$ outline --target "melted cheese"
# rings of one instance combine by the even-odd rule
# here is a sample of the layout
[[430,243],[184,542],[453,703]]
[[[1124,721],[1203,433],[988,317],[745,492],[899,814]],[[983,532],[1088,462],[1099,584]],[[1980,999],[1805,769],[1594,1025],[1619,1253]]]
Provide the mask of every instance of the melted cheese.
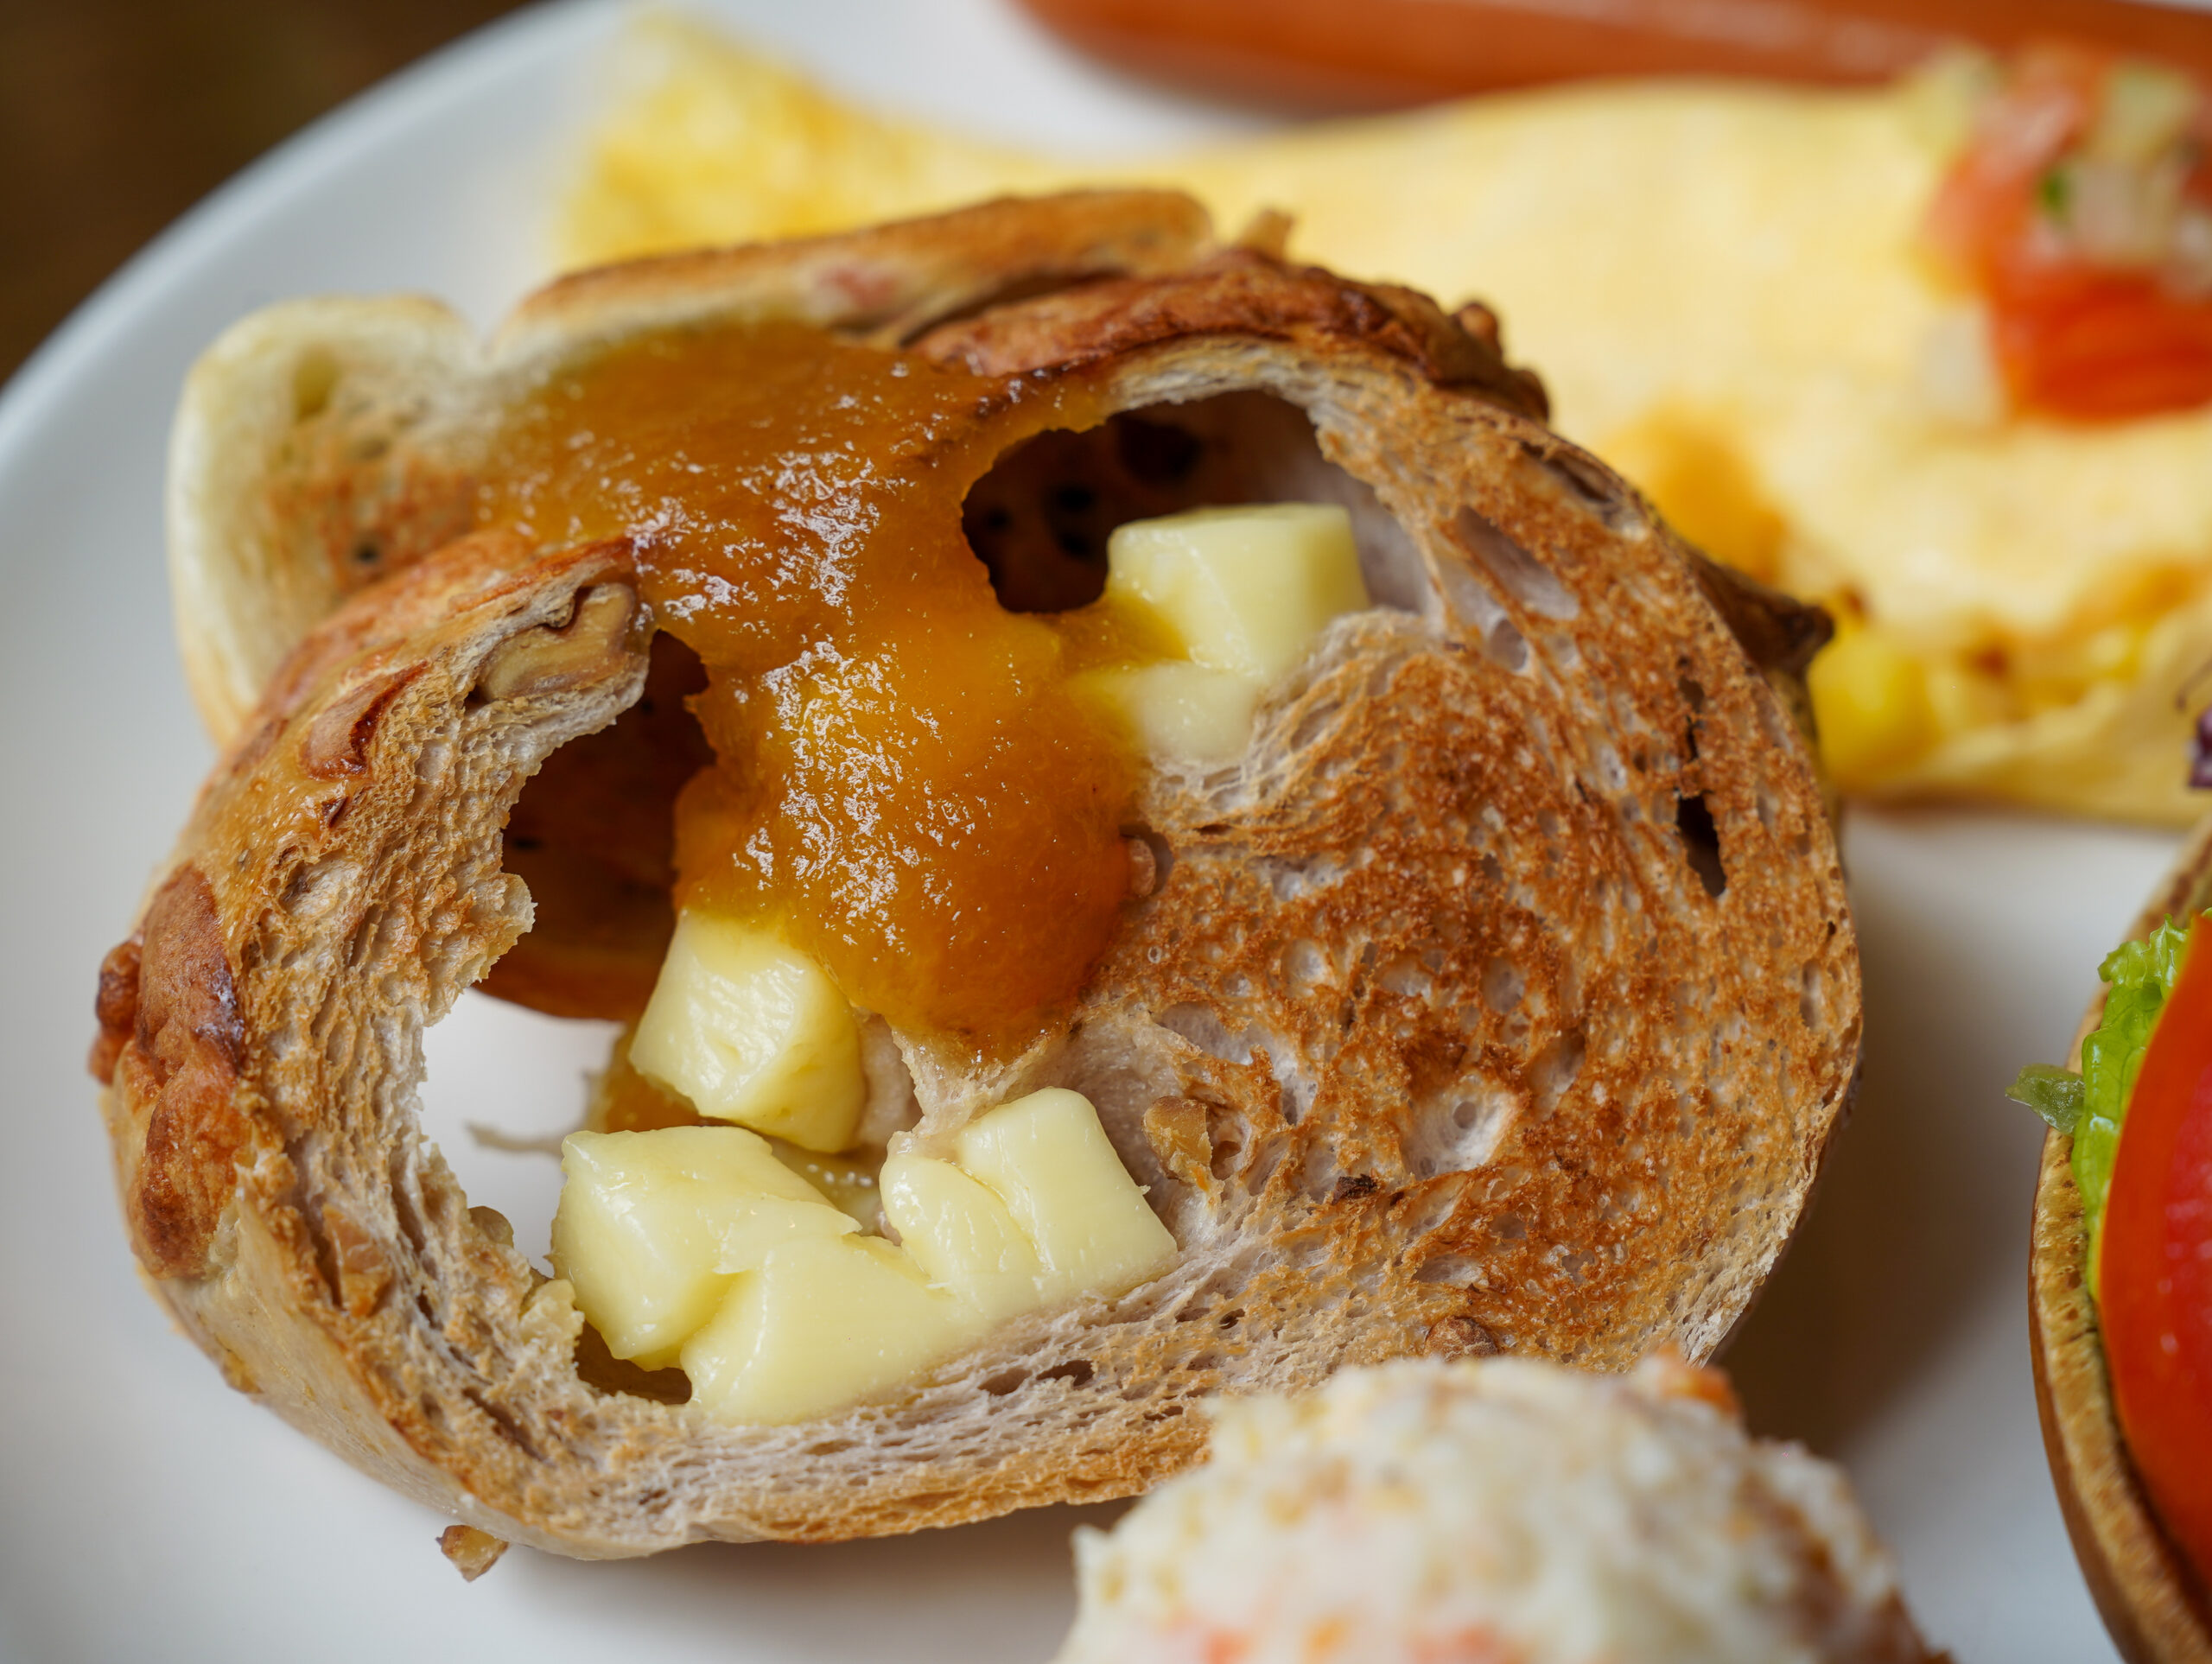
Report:
[[1202,508],[1117,526],[1109,536],[1107,595],[1122,604],[1149,607],[1166,623],[1193,664],[1267,683],[1297,664],[1329,620],[1370,605],[1347,512],[1334,505],[1285,503]]
[[885,1216],[924,1275],[986,1320],[994,1322],[1035,1307],[1044,1290],[1046,1273],[1036,1234],[1022,1228],[1000,1195],[953,1163],[907,1154],[887,1159],[880,1178]]
[[1173,1262],[1176,1245],[1127,1176],[1088,1099],[1065,1089],[1046,1089],[1001,1108],[964,1127],[955,1142],[959,1165],[996,1193],[1042,1261],[1037,1300],[1052,1305],[1087,1291],[1120,1291],[1154,1277]]
[[853,1236],[795,1242],[772,1252],[682,1350],[682,1366],[693,1384],[693,1400],[719,1420],[781,1424],[833,1408],[899,1382],[972,1339],[980,1328],[969,1311],[947,1292],[934,1289],[910,1256],[879,1238]]

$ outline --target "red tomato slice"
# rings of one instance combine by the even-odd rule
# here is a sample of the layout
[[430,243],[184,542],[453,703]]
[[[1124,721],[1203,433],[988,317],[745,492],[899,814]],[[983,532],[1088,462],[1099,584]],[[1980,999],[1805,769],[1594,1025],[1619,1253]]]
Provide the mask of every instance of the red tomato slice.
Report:
[[[2014,407],[2082,421],[2125,419],[2194,408],[2212,400],[2212,296],[2175,291],[2148,267],[2099,263],[2050,235],[2036,201],[2050,169],[2082,143],[2120,61],[2112,53],[2063,43],[2024,50],[1998,98],[1982,111],[1974,137],[1936,194],[1925,223],[1927,245],[1955,279],[1981,289],[1988,302],[1997,363]],[[2190,193],[2212,201],[2212,166],[2199,165],[2187,181]],[[2212,130],[2212,104],[2200,103],[2196,121]]]
[[1993,283],[1991,295],[1993,346],[2005,382],[2018,405],[2075,419],[2113,419],[2187,409],[2212,399],[2212,302],[2173,296],[2147,275],[2093,272],[2076,268],[2064,276],[2052,273],[2028,282]]
[[2208,933],[2201,925],[2146,1052],[2126,1110],[2107,1204],[2099,1271],[2099,1312],[2116,1405],[2128,1449],[2169,1534],[2202,1577],[2212,1576],[2212,949],[2198,950]]

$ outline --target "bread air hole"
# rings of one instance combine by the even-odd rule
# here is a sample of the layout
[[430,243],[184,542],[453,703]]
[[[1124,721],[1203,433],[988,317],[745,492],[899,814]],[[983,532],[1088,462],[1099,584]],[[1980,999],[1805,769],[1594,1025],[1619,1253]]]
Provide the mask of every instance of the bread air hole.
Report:
[[1105,593],[1110,534],[1123,524],[1201,507],[1283,502],[1335,504],[1350,515],[1366,589],[1374,604],[1406,611],[1421,611],[1429,587],[1423,564],[1409,537],[1368,485],[1325,458],[1313,423],[1300,407],[1271,394],[1247,390],[1184,403],[1152,404],[1119,413],[1084,432],[1049,429],[1016,444],[972,487],[963,505],[963,527],[1003,605],[1018,613],[1052,613],[1087,606]]
[[1717,826],[1703,793],[1690,793],[1679,797],[1676,820],[1686,863],[1699,880],[1708,896],[1718,900],[1726,892],[1727,883]]
[[677,794],[696,771],[713,763],[713,752],[685,702],[705,686],[705,674],[696,654],[671,634],[654,635],[645,692],[612,726],[561,747],[525,786],[505,828],[503,866],[529,884],[537,912],[525,942],[497,963],[481,985],[485,992],[553,1015],[630,1020],[643,1011],[673,930],[673,809]]

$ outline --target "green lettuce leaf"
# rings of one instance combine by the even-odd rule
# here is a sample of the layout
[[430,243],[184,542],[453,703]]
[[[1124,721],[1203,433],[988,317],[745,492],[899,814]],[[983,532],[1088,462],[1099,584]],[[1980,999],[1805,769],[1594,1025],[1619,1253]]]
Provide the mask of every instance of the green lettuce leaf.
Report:
[[2107,957],[2098,974],[2110,987],[2100,1026],[2082,1044],[2081,1110],[2073,1134],[2071,1168],[2084,1205],[2093,1290],[2106,1202],[2125,1110],[2159,1013],[2178,975],[2189,927],[2167,921],[2145,941],[2125,943]]
[[2083,1105],[2084,1088],[2081,1076],[2070,1070],[2051,1065],[2032,1064],[2024,1066],[2012,1086],[2006,1089],[2006,1096],[2034,1109],[2050,1126],[2063,1134],[2072,1135],[2078,1126]]

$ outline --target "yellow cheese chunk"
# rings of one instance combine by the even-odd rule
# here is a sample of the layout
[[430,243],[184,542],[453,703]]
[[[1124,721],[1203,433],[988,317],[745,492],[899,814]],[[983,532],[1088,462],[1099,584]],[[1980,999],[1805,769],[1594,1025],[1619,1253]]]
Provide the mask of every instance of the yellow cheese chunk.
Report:
[[660,975],[630,1046],[629,1060],[639,1072],[687,1098],[702,1115],[734,1121],[816,1151],[834,1152],[850,1145],[866,1096],[856,1024],[848,1002],[820,966],[770,931],[694,910],[680,914]]
[[1122,1165],[1089,1100],[1071,1090],[1048,1088],[995,1109],[963,1129],[955,1140],[958,1165],[996,1193],[1036,1248],[1044,1267],[1039,1296],[1048,1305],[1084,1292],[1116,1295],[1163,1273],[1175,1261],[1176,1244]]
[[855,1221],[779,1159],[764,1139],[739,1128],[690,1127],[572,1136],[564,1142],[565,1183],[554,1229],[555,1265],[613,1353],[655,1369],[679,1360],[705,1413],[732,1421],[783,1422],[830,1411],[904,1380],[976,1340],[999,1321],[1086,1293],[1118,1294],[1172,1266],[1177,1248],[1122,1165],[1087,1098],[1052,1089],[989,1111],[957,1136],[958,1163],[908,1154],[889,1158],[880,1174],[884,1211],[903,1245],[859,1233]]
[[563,1142],[564,1183],[552,1230],[552,1261],[575,1288],[576,1303],[615,1355],[654,1369],[672,1362],[682,1342],[716,1312],[735,1275],[759,1265],[776,1246],[802,1237],[834,1238],[857,1230],[856,1223],[776,1159],[763,1139],[739,1128],[690,1127],[638,1132],[574,1134]]
[[1175,631],[1188,657],[1197,664],[1268,683],[1295,666],[1331,619],[1370,607],[1347,512],[1338,505],[1289,503],[1207,508],[1120,525],[1109,536],[1108,596],[1123,604],[1137,603],[1151,608]]
[[784,1423],[827,1411],[907,1378],[976,1337],[985,1325],[980,1313],[931,1286],[912,1257],[879,1238],[855,1236],[794,1241],[771,1251],[757,1269],[739,1279],[720,1311],[682,1348],[681,1362],[693,1386],[692,1402],[717,1419],[738,1422]]
[[885,1216],[898,1231],[902,1246],[926,1278],[989,1324],[1036,1307],[1042,1300],[1045,1267],[1033,1242],[997,1194],[950,1163],[925,1157],[895,1156],[886,1162],[880,1179]]
[[1070,679],[1072,691],[1097,699],[1127,725],[1147,753],[1211,765],[1233,761],[1249,744],[1254,710],[1263,686],[1254,678],[1180,660],[1093,670]]

